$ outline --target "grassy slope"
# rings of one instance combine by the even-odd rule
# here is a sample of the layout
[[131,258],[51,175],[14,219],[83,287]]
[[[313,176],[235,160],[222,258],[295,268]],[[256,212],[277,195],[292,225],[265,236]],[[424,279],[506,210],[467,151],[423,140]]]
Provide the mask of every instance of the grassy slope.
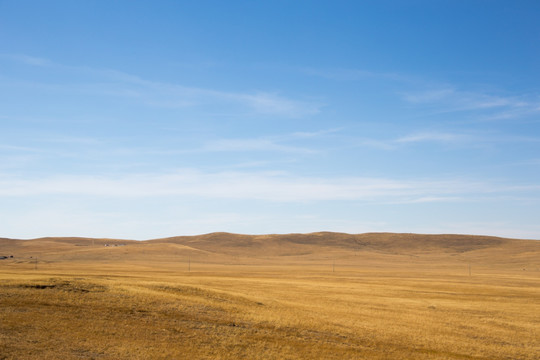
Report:
[[[355,235],[328,233],[253,236],[218,233],[191,237],[179,237],[140,242],[125,240],[76,238],[46,238],[27,241],[0,239],[0,255],[14,255],[14,259],[0,260],[0,359],[170,359],[174,358],[229,359],[247,358],[272,359],[414,358],[419,359],[540,359],[540,242],[497,238],[450,235],[378,234]],[[472,277],[468,272],[471,263]]]
[[[32,240],[0,240],[0,255],[14,255],[16,263],[34,263],[37,256],[38,262],[62,264],[68,261],[109,263],[121,261],[153,263],[171,262],[182,263],[190,260],[200,264],[226,264],[279,265],[284,263],[317,266],[334,261],[343,266],[355,267],[373,264],[388,266],[408,264],[413,265],[429,265],[434,261],[441,266],[462,266],[469,263],[476,267],[519,270],[526,269],[538,269],[538,254],[540,250],[540,241],[518,240],[483,236],[395,234],[386,233],[350,234],[324,232],[311,234],[259,235],[255,236],[223,233],[177,237],[144,241],[78,238],[44,238]],[[106,248],[105,244],[113,245]]]

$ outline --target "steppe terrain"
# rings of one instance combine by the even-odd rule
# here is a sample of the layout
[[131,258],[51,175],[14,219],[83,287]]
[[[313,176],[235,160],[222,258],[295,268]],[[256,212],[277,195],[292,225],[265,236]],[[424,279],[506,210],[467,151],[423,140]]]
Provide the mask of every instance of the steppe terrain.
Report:
[[79,238],[43,238],[31,240],[0,239],[0,270],[0,359],[540,359],[540,241],[464,235],[426,235],[375,233],[354,235],[338,233],[323,233],[255,236],[221,233],[141,241]]

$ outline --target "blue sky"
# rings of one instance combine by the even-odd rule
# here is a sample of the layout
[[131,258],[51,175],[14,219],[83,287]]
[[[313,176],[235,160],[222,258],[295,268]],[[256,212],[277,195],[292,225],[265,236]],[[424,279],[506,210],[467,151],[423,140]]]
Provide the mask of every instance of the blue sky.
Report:
[[319,231],[368,232],[373,231],[481,234],[540,239],[540,23],[540,2],[534,1],[46,1],[0,0],[0,236],[22,238],[45,236],[87,236],[143,239],[218,231],[258,234]]

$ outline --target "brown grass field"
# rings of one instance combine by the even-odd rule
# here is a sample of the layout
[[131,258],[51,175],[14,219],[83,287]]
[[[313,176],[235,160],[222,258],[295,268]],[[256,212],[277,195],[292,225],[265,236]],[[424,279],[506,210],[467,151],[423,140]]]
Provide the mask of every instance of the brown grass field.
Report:
[[395,234],[377,233],[357,235],[326,233],[253,236],[216,233],[206,235],[141,241],[75,238],[46,238],[31,240],[0,239],[0,255],[14,256],[0,261],[0,359],[540,359],[540,241],[475,236]]

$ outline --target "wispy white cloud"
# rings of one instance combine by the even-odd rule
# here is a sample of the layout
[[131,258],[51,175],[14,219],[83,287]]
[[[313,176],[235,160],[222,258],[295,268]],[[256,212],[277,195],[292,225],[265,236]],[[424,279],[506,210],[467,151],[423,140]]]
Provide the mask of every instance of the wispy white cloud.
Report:
[[17,152],[21,153],[32,153],[43,152],[43,150],[35,147],[22,146],[16,145],[4,144],[0,144],[0,150]]
[[530,159],[517,162],[510,164],[511,165],[515,165],[519,166],[523,165],[528,166],[534,165],[532,166],[540,165],[540,158],[532,158],[534,159]]
[[522,136],[507,134],[473,132],[453,132],[431,131],[418,131],[397,138],[389,139],[373,139],[361,138],[355,143],[361,146],[370,147],[385,150],[396,150],[406,146],[424,143],[434,143],[444,145],[450,145],[462,147],[476,147],[500,144],[517,143],[523,144],[526,143],[535,143],[540,142],[540,137],[528,136]]
[[370,178],[358,177],[336,178],[321,178],[294,176],[283,172],[203,172],[190,169],[168,174],[140,174],[104,177],[67,175],[33,179],[14,178],[6,175],[0,177],[0,197],[50,195],[102,196],[111,197],[152,197],[169,196],[261,200],[287,202],[310,201],[339,201],[397,202],[404,203],[455,201],[459,198],[475,194],[476,196],[540,191],[540,185],[511,185],[461,180],[400,180],[388,178]]
[[538,100],[531,96],[524,95],[516,96],[506,96],[496,95],[484,92],[466,91],[462,91],[452,87],[445,87],[418,91],[405,91],[401,93],[403,99],[407,102],[416,105],[421,105],[428,106],[436,113],[471,111],[490,111],[489,115],[485,115],[484,118],[497,119],[511,118],[523,115],[525,113],[538,112],[539,106]]
[[2,57],[31,66],[47,66],[66,73],[75,75],[69,84],[64,84],[17,82],[18,86],[36,87],[44,89],[51,88],[58,90],[82,91],[102,95],[136,99],[150,106],[169,108],[178,108],[226,104],[239,106],[258,114],[274,115],[293,118],[303,117],[319,113],[324,104],[316,102],[289,98],[278,93],[258,90],[241,92],[185,86],[180,84],[149,80],[143,78],[139,76],[112,69],[101,69],[84,66],[73,66],[56,63],[50,60],[23,55],[6,55]]
[[408,199],[402,200],[397,201],[392,203],[410,204],[421,203],[438,203],[445,202],[443,203],[454,202],[466,202],[472,199],[458,196],[425,196],[423,197],[416,197]]
[[176,154],[191,153],[218,152],[268,152],[281,153],[302,154],[306,155],[311,154],[319,154],[324,151],[320,148],[316,149],[308,146],[290,145],[292,143],[298,144],[302,140],[311,141],[323,138],[330,134],[336,133],[340,129],[332,129],[309,132],[299,132],[280,134],[262,137],[240,138],[220,138],[205,141],[201,146],[186,149],[166,150],[146,150],[152,153]]
[[538,94],[519,94],[515,95],[497,94],[490,91],[482,91],[462,89],[455,85],[441,85],[431,80],[422,78],[414,75],[396,72],[373,71],[364,69],[336,68],[332,69],[316,68],[302,68],[302,72],[308,75],[339,81],[358,81],[368,79],[374,79],[381,82],[385,81],[394,84],[398,90],[397,94],[406,102],[413,105],[427,107],[431,113],[443,113],[472,111],[483,114],[477,114],[477,120],[494,120],[515,119],[534,114],[540,113],[540,99]]
[[284,145],[270,139],[260,138],[254,139],[222,139],[207,143],[201,148],[195,151],[221,152],[228,151],[230,152],[235,151],[239,151],[243,152],[248,151],[258,151],[281,152],[303,154],[313,154],[321,151],[294,146]]
[[[229,138],[220,138],[203,141],[202,144],[184,148],[157,147],[149,148],[132,147],[121,151],[125,152],[129,152],[133,154],[143,154],[164,155],[185,154],[208,153],[217,152],[221,153],[226,152],[235,152],[244,153],[259,152],[280,153],[297,154],[302,155],[319,154],[324,151],[319,148],[313,148],[308,146],[290,145],[290,143],[298,139],[312,139],[317,135],[308,136],[304,137],[304,134],[284,134],[280,135],[263,137]],[[111,152],[111,149],[106,150]]]
[[36,163],[40,158],[32,154],[27,153],[23,154],[19,153],[15,155],[11,154],[12,155],[5,155],[0,153],[0,173],[3,171],[10,172],[15,171],[19,168],[28,166],[33,163]]
[[219,97],[224,97],[247,105],[256,111],[263,114],[273,114],[291,117],[301,117],[309,115],[319,114],[322,104],[288,99],[273,93],[261,92],[257,92],[253,94],[225,93],[220,92],[215,94]]
[[450,144],[469,144],[473,143],[477,144],[481,139],[480,137],[471,134],[447,132],[427,131],[421,131],[408,134],[397,138],[389,139],[377,139],[361,138],[355,143],[364,147],[369,147],[384,150],[395,150],[403,147],[404,146],[427,142],[431,143]]
[[283,160],[265,161],[252,161],[236,163],[228,163],[224,164],[220,167],[216,167],[217,169],[222,171],[226,170],[229,171],[232,169],[237,169],[258,168],[271,166],[275,166],[276,164],[291,163],[297,162],[294,158],[290,159]]
[[73,136],[61,135],[50,135],[41,138],[40,141],[50,143],[66,144],[93,145],[91,146],[99,145],[103,145],[104,141],[100,140],[99,138],[91,137]]
[[364,138],[359,138],[354,140],[354,147],[365,147],[377,149],[382,150],[393,150],[397,148],[397,145],[395,144],[395,140],[376,139]]
[[280,136],[280,138],[285,139],[301,139],[318,138],[333,135],[340,132],[344,130],[344,128],[340,127],[342,128],[322,129],[324,130],[312,131],[296,132],[289,134]]
[[332,80],[343,81],[356,81],[368,78],[373,78],[397,81],[409,80],[410,77],[394,72],[380,72],[361,69],[339,68],[320,68],[306,67],[301,69],[301,72],[311,76],[314,76]]
[[264,137],[251,138],[219,139],[207,142],[199,151],[267,151],[282,152],[304,154],[312,154],[321,153],[322,149],[315,149],[307,147],[293,146],[288,144],[292,142],[299,143],[297,141],[321,139],[341,131],[341,129],[327,129],[323,130],[306,132],[297,132]]
[[0,58],[8,59],[11,60],[23,63],[27,65],[44,67],[45,66],[50,66],[54,64],[49,60],[44,58],[32,56],[30,56],[22,54],[0,54]]
[[472,136],[464,134],[444,132],[422,132],[408,135],[394,140],[394,143],[406,143],[429,142],[446,142],[444,143],[453,142],[457,142],[470,141],[474,138]]

